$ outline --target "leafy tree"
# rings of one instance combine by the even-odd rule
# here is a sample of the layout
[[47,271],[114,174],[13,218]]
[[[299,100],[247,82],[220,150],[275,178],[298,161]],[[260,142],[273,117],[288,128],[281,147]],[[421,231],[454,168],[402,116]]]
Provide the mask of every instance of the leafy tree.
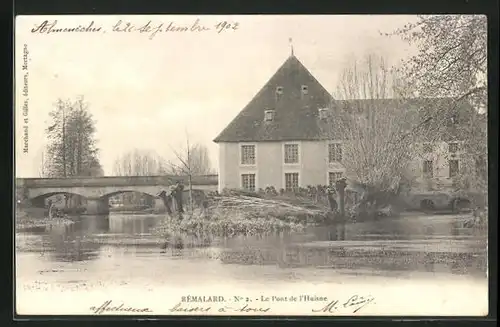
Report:
[[[49,177],[60,177],[95,176],[104,175],[98,159],[98,150],[96,146],[95,133],[95,123],[88,109],[88,105],[81,96],[75,101],[68,100],[64,101],[60,99],[56,102],[56,106],[54,110],[49,113],[50,121],[48,128],[46,130],[47,137],[49,142],[43,157],[43,174]],[[71,200],[66,197],[66,201]]]
[[[421,107],[427,138],[435,141],[454,138],[462,143],[461,172],[457,177],[463,187],[470,187],[476,190],[487,192],[487,120],[486,116],[487,98],[487,23],[486,16],[476,15],[423,15],[418,17],[417,22],[409,24],[389,34],[397,35],[417,48],[417,54],[405,61],[400,71],[407,81],[414,94],[426,98],[453,98],[452,102],[441,102],[430,107]],[[451,130],[453,135],[449,135]]]
[[100,167],[95,137],[95,123],[88,109],[88,105],[84,102],[83,98],[79,98],[75,102],[58,100],[56,107],[50,114],[50,124],[46,131],[49,142],[45,156],[47,174],[52,177],[90,176],[98,171]]
[[410,79],[412,88],[421,97],[433,98],[450,97],[469,100],[476,107],[485,107],[487,99],[487,25],[486,16],[476,15],[421,15],[416,23],[411,23],[392,33],[400,36],[418,49],[418,53],[405,62],[402,70],[406,77]]

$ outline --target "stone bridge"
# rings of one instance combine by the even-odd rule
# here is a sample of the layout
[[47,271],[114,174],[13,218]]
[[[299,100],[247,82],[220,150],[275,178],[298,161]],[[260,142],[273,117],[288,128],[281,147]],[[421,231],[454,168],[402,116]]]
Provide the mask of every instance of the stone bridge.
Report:
[[[136,192],[146,194],[155,198],[155,209],[161,211],[165,209],[163,202],[158,196],[161,191],[167,189],[178,181],[184,182],[186,193],[188,190],[188,186],[189,181],[187,176],[114,176],[112,177],[86,177],[64,178],[20,178],[16,179],[16,196],[24,200],[28,200],[32,205],[37,207],[44,206],[44,202],[47,197],[58,194],[72,194],[81,196],[87,200],[87,214],[96,215],[109,213],[109,205],[108,201],[109,197],[126,192]],[[193,176],[191,182],[193,190],[198,193],[202,192],[204,193],[217,190],[218,182],[218,175],[203,175],[201,176]]]

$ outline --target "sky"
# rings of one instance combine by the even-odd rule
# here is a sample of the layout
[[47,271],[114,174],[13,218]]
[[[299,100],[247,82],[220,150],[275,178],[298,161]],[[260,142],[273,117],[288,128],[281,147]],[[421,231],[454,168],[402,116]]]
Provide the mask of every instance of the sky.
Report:
[[[360,59],[369,54],[381,55],[391,65],[412,54],[412,48],[397,37],[380,36],[380,32],[390,32],[416,19],[415,16],[380,15],[376,16],[273,16],[263,15],[241,16],[114,16],[17,16],[15,30],[15,150],[16,177],[39,177],[43,153],[47,143],[45,131],[50,113],[57,99],[74,99],[83,95],[96,122],[96,136],[100,162],[106,175],[113,175],[113,162],[123,154],[135,150],[152,151],[168,159],[175,158],[172,150],[185,147],[187,136],[191,143],[200,143],[208,147],[210,158],[215,169],[218,165],[218,149],[213,140],[255,95],[288,57],[293,44],[294,53],[328,91],[333,92],[336,88],[339,76],[354,58]],[[50,23],[57,19],[56,29],[92,25],[98,32],[31,32],[46,20]],[[190,32],[166,31],[167,26],[191,26],[198,20],[198,26],[205,26],[210,30]],[[120,20],[122,28],[127,21],[139,28],[149,23],[150,31],[119,31],[112,29]],[[226,28],[219,33],[214,27],[222,22],[238,28]],[[28,62],[27,70],[21,69],[25,58]],[[152,33],[162,23],[162,32]],[[28,94],[22,92],[27,81]]]

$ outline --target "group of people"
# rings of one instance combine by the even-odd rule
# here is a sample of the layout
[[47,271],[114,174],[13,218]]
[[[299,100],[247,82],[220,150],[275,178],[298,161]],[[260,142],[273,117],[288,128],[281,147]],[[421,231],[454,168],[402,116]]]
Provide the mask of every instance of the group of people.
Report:
[[172,206],[173,200],[175,200],[177,212],[181,214],[184,213],[183,204],[183,198],[184,186],[182,182],[178,181],[167,190],[168,191],[163,191],[158,195],[163,201],[165,205],[168,214],[173,214]]

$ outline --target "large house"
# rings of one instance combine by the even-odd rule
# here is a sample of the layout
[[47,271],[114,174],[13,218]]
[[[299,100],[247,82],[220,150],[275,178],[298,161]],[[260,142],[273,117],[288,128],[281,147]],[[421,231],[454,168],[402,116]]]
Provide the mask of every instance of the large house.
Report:
[[[298,59],[292,54],[282,65],[251,101],[214,140],[219,146],[219,191],[226,189],[240,189],[255,190],[272,186],[278,189],[290,190],[311,185],[329,185],[345,175],[345,169],[342,164],[342,143],[330,133],[328,125],[323,118],[331,107],[339,104]],[[442,142],[436,146],[445,152],[455,152],[451,157],[436,155],[436,151],[432,150],[430,155],[424,145],[424,154],[415,161],[414,172],[420,180],[439,179],[450,181],[452,177],[458,173],[459,166],[457,157],[459,150],[455,142]]]

